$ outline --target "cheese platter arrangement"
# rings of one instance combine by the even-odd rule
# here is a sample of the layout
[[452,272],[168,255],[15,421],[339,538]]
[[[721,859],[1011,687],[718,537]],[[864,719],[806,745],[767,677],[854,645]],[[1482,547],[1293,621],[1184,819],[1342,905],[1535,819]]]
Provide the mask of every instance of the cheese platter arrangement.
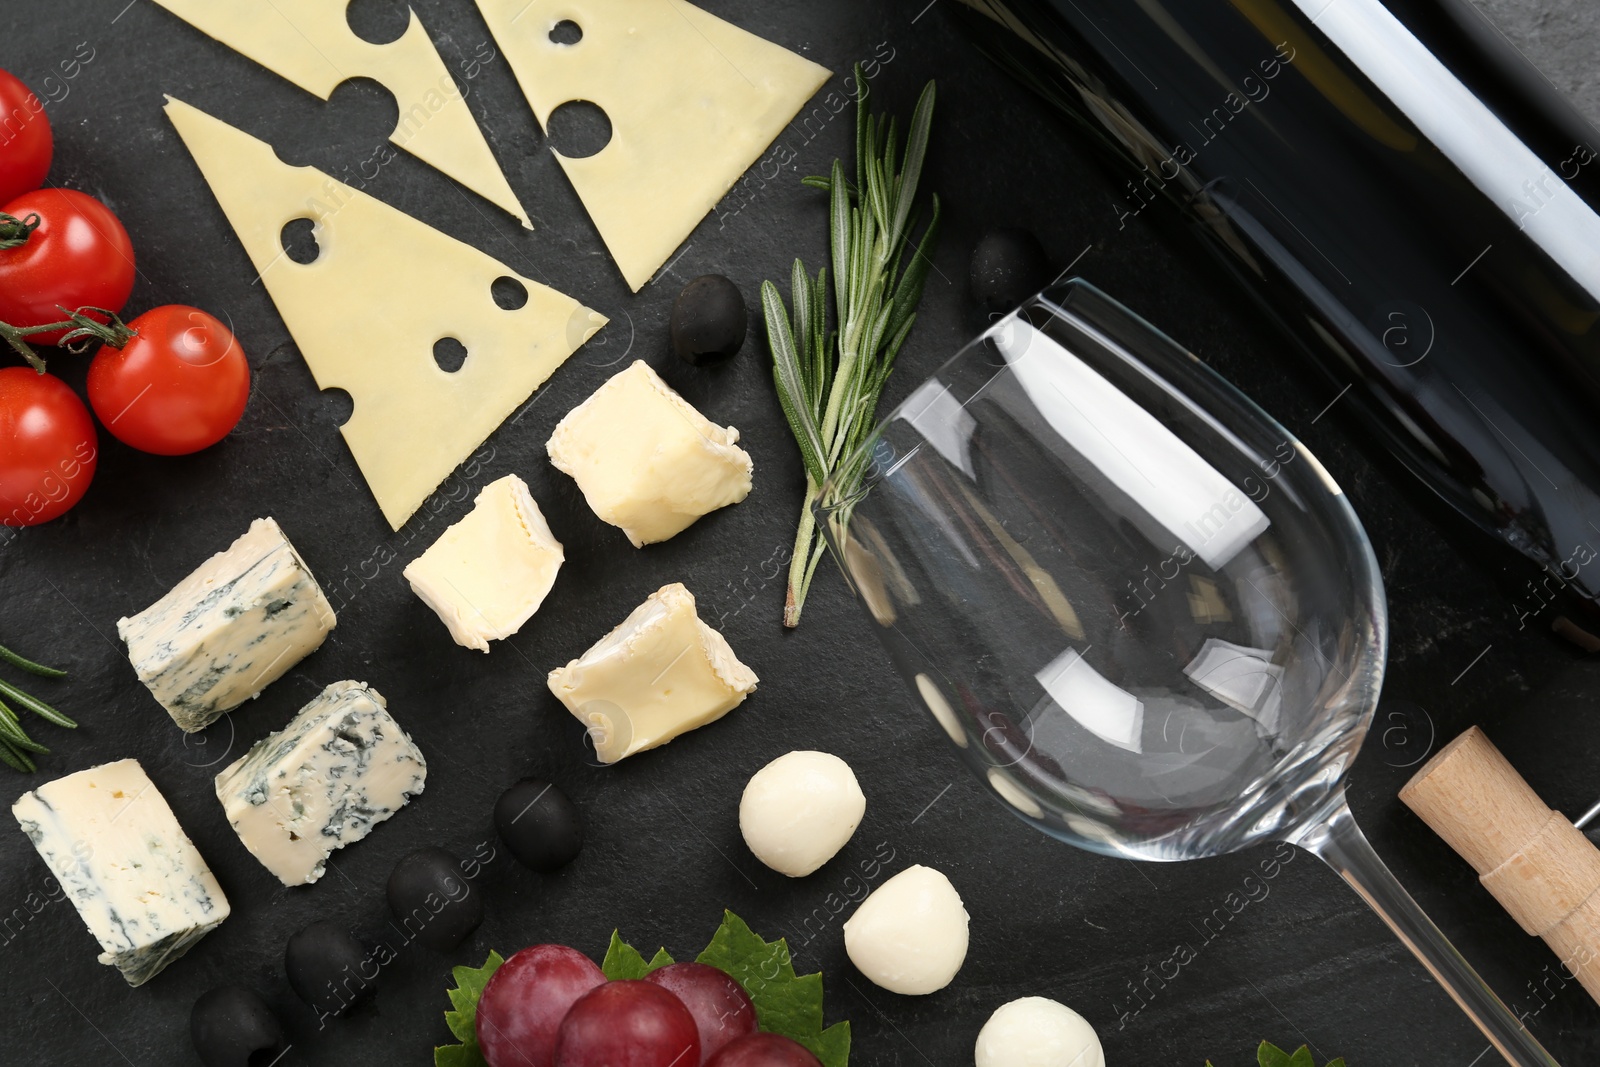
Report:
[[[1017,798],[965,772],[939,702],[900,683],[885,605],[909,589],[868,527],[829,526],[884,463],[873,430],[883,414],[962,425],[922,383],[1037,290],[1081,274],[1156,322],[1287,425],[1349,490],[1390,583],[1390,693],[1429,693],[1488,643],[1498,652],[1461,706],[1392,719],[1386,697],[1348,792],[1377,849],[1557,1061],[1578,1063],[1600,1040],[1595,1007],[1511,921],[1462,896],[1471,880],[1394,795],[1433,742],[1526,702],[1527,677],[1593,669],[1516,632],[1516,615],[1324,408],[1319,384],[1282,373],[1271,328],[1151,220],[1116,213],[1117,186],[1038,98],[987,62],[943,5],[572,0],[206,0],[32,4],[0,52],[0,754],[15,828],[0,843],[0,1063],[372,1064],[407,1061],[457,1067],[785,1067],[974,1062],[978,1067],[1473,1062],[1485,1041],[1385,928],[1328,873],[1272,842],[1183,864],[1134,864],[1069,848],[1031,830]],[[1075,609],[1024,565],[1023,588],[1070,634]],[[1538,783],[1551,800],[1583,772],[1564,764]],[[989,531],[1019,561],[1029,535]],[[1424,642],[1400,635],[1445,615]]]

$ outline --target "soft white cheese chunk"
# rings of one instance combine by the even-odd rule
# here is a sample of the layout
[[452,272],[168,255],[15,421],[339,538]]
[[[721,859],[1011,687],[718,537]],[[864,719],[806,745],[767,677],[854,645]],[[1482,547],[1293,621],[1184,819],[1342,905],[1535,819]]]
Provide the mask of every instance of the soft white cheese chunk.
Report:
[[563,546],[554,537],[523,479],[512,473],[488,485],[478,494],[473,510],[449,528],[403,572],[414,592],[440,616],[457,644],[488,653],[490,641],[513,636],[538,610],[554,583],[564,558]]
[[591,509],[601,520],[621,528],[636,547],[669,539],[709,512],[744,500],[752,486],[753,461],[738,445],[738,429],[717,427],[668,386],[647,364],[638,360],[606,382],[558,424],[546,446],[553,465],[575,479]]
[[1104,1052],[1094,1028],[1078,1013],[1054,1000],[1034,996],[1011,1001],[996,1010],[982,1029],[976,1041],[975,1067],[1105,1067]]
[[131,986],[140,986],[184,954],[231,913],[229,905],[214,876],[137,760],[125,759],[59,778],[21,796],[11,810],[102,948],[99,962],[117,966]]
[[127,644],[131,661],[140,679],[183,731],[197,732],[260,692],[320,646],[336,624],[335,613],[311,572],[272,518],[254,520],[249,530],[224,551],[212,557],[148,609],[118,622],[118,634]]
[[741,832],[752,853],[768,867],[796,879],[811,874],[835,856],[849,840],[865,815],[866,799],[849,764],[835,755],[814,751],[792,751],[768,763],[750,779],[742,795],[739,812]]
[[945,874],[917,864],[894,876],[867,897],[843,927],[846,951],[853,964],[873,983],[894,993],[917,995],[933,993],[949,985],[962,965],[968,948],[969,920],[959,895]]
[[309,884],[321,878],[331,852],[362,839],[424,789],[427,770],[422,754],[389,714],[383,696],[362,682],[340,681],[329,686],[281,730],[264,738],[215,778],[215,789],[229,820],[247,849],[285,885]]
[[589,730],[599,758],[607,764],[666,743],[682,734],[716,720],[741,703],[757,687],[758,677],[738,659],[722,635],[698,619],[694,598],[681,583],[662,587],[581,657],[549,673],[548,687]]

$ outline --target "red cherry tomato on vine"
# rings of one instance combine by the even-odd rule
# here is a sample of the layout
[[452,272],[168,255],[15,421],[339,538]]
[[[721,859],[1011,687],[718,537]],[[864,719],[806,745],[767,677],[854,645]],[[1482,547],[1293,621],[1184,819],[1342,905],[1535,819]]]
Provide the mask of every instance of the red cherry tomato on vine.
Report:
[[[65,321],[57,306],[73,310],[87,305],[120,312],[131,292],[135,278],[134,251],[125,229],[113,213],[97,199],[75,190],[48,188],[25,193],[7,202],[0,210],[20,220],[36,213],[41,221],[21,246],[0,250],[0,320],[18,328]],[[53,345],[65,331],[54,331],[29,337],[28,341]]]
[[229,329],[213,316],[192,307],[168,304],[145,312],[128,324],[138,334],[122,348],[102,347],[91,364],[87,382],[90,404],[110,433],[136,449],[162,455],[182,455],[206,448],[225,437],[241,418],[251,389],[248,359]]
[[53,155],[53,135],[41,101],[24,83],[4,70],[0,70],[0,137],[5,138],[0,143],[0,205],[26,192],[39,188],[46,178]]
[[58,378],[23,367],[0,368],[0,525],[29,526],[49,521],[66,512],[80,500],[94,476],[98,458],[97,437],[89,412],[77,395]]

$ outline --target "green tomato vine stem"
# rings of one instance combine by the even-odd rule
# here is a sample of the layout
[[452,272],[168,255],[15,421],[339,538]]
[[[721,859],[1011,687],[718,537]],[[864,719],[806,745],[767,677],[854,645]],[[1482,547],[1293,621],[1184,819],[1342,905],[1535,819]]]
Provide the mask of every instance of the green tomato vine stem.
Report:
[[36,213],[31,213],[21,218],[0,212],[0,250],[18,247],[26,243],[41,222],[41,217]]
[[[137,331],[123,322],[116,313],[108,309],[86,306],[71,311],[58,305],[58,310],[66,318],[62,321],[28,327],[18,327],[0,321],[0,337],[40,374],[45,373],[47,365],[27,339],[35,335],[66,330],[55,344],[77,354],[82,354],[95,342],[117,348],[123,347],[137,335]],[[0,221],[0,234],[5,223]],[[0,240],[0,248],[7,247]],[[0,215],[1,220],[11,217]]]

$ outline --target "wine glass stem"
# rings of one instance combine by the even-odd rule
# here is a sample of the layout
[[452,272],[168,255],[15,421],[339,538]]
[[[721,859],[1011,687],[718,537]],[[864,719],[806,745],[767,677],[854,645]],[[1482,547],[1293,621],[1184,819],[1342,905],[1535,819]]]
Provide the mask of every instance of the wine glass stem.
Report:
[[1497,996],[1429,918],[1382,861],[1358,827],[1342,792],[1323,818],[1306,827],[1293,841],[1328,864],[1362,897],[1424,965],[1507,1061],[1515,1067],[1560,1067],[1557,1062]]

